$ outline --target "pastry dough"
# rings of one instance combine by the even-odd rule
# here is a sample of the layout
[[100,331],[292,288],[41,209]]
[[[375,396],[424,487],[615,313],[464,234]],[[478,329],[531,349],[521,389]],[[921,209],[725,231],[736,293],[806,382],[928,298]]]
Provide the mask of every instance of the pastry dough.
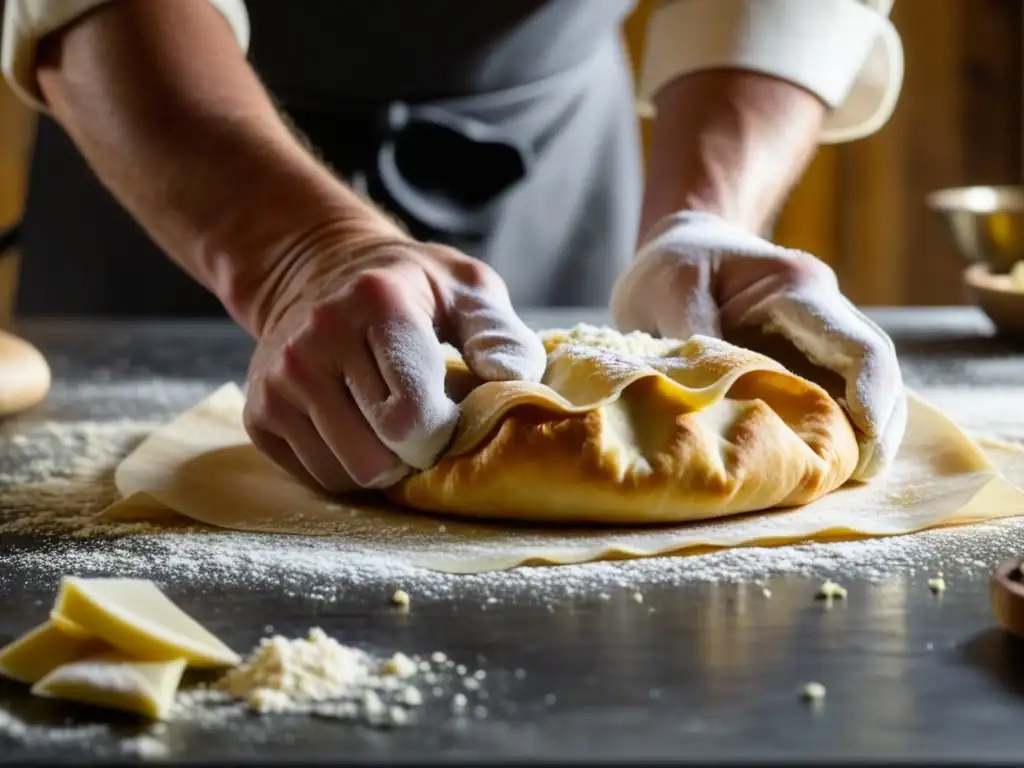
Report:
[[51,385],[51,372],[47,361],[37,348],[28,342],[8,332],[0,330],[0,416],[6,416],[20,412],[36,405],[45,399]]
[[868,484],[849,484],[801,507],[682,525],[630,527],[589,526],[567,528],[437,516],[382,503],[378,497],[329,499],[291,478],[252,446],[243,425],[244,394],[229,382],[149,436],[116,468],[115,483],[123,499],[100,513],[101,517],[167,522],[175,516],[224,529],[283,534],[329,536],[341,559],[371,552],[374,559],[453,573],[474,573],[511,568],[526,564],[569,564],[604,559],[699,553],[720,548],[898,535],[938,526],[956,525],[1024,514],[1024,494],[1001,474],[1024,478],[1023,455],[999,453],[1000,468],[949,417],[914,393],[908,391],[908,427],[891,470]]
[[[713,338],[695,336],[685,342],[659,340],[642,333],[624,335],[581,325],[569,332],[554,331],[541,335],[550,354],[543,382],[478,382],[460,403],[460,424],[451,447],[434,467],[410,477],[388,492],[392,500],[417,509],[476,517],[517,518],[549,522],[638,524],[700,520],[811,502],[847,482],[858,463],[855,433],[841,408],[822,388],[790,373],[771,359]],[[470,373],[460,360],[448,365],[460,389]]]
[[72,662],[56,668],[35,684],[31,692],[36,695],[134,712],[153,719],[165,719],[170,712],[176,692],[187,663],[181,658],[164,661],[142,661],[119,653],[107,653]]
[[182,658],[192,667],[219,667],[236,665],[240,660],[239,656],[179,608],[150,581],[135,579],[85,579],[63,577],[54,610],[56,615],[95,634],[116,649],[142,660],[161,661]]

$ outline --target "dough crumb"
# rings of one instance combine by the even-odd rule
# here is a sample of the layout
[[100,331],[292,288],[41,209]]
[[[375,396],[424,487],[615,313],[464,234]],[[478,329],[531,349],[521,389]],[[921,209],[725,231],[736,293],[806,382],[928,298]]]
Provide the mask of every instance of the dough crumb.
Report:
[[770,590],[766,587],[762,589],[762,595],[766,598],[771,598],[772,594]]
[[465,694],[457,693],[453,696],[452,703],[452,709],[458,712],[464,711],[468,704],[468,700]]
[[447,657],[445,653],[438,651],[436,651],[431,654],[430,660],[436,664],[441,664],[447,661]]
[[932,593],[937,595],[943,593],[946,589],[946,584],[942,572],[939,572],[936,576],[928,580],[928,586]]
[[847,589],[836,583],[831,581],[825,581],[819,588],[817,595],[817,599],[822,599],[830,601],[833,599],[846,599],[847,595]]
[[827,692],[825,686],[817,682],[808,682],[804,687],[802,691],[802,698],[807,701],[812,702],[821,702],[826,696]]
[[397,702],[408,707],[415,707],[423,704],[423,697],[419,689],[413,686],[407,686],[400,691],[395,698]]
[[637,591],[633,593],[632,597],[635,602],[639,603],[643,603],[644,599],[643,594]]
[[400,707],[396,706],[391,706],[388,711],[388,724],[393,727],[400,727],[405,726],[408,722],[408,713]]
[[372,722],[379,722],[383,717],[387,710],[386,706],[380,696],[374,690],[368,690],[363,693],[362,700],[362,710],[366,718]]
[[391,601],[395,606],[402,608],[408,608],[410,604],[410,596],[405,590],[397,589],[392,596]]
[[405,678],[413,675],[418,671],[418,666],[409,657],[399,651],[381,665],[381,672],[386,675],[393,675],[400,678]]

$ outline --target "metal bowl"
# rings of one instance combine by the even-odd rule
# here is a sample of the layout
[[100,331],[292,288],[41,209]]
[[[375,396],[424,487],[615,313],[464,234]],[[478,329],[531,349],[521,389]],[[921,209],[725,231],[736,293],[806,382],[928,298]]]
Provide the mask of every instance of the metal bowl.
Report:
[[986,264],[992,274],[1005,274],[1019,261],[1024,260],[1024,186],[973,186],[938,190],[927,195],[926,200],[929,207],[943,216],[961,253],[968,262]]

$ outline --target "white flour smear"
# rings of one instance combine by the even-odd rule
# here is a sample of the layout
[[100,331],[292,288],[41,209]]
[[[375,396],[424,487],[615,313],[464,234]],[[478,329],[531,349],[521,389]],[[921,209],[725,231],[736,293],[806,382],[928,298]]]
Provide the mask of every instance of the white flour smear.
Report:
[[[765,548],[743,548],[702,555],[555,567],[529,568],[470,576],[452,576],[402,566],[386,559],[387,541],[378,550],[364,545],[357,551],[343,539],[216,531],[193,525],[171,527],[131,523],[96,523],[93,514],[114,499],[112,468],[161,420],[121,418],[107,421],[12,420],[0,432],[0,535],[5,543],[0,562],[0,592],[17,589],[26,578],[51,587],[64,573],[142,577],[200,585],[230,583],[289,592],[306,599],[334,602],[351,589],[378,588],[388,595],[400,586],[416,601],[451,598],[454,594],[552,597],[653,584],[719,581],[746,582],[783,574],[822,577],[838,574],[878,581],[895,574],[934,570],[939,563],[948,574],[984,574],[994,555],[1024,551],[1024,520],[1017,519],[885,539]],[[971,430],[1011,441],[1024,438],[1024,426],[1014,431],[1006,416],[1019,407],[1019,390],[931,389],[922,393]],[[208,389],[196,382],[161,382],[133,386],[118,396],[142,396],[152,410],[175,412],[205,395]],[[93,397],[107,400],[118,385],[96,385]],[[27,548],[22,533],[56,534]]]

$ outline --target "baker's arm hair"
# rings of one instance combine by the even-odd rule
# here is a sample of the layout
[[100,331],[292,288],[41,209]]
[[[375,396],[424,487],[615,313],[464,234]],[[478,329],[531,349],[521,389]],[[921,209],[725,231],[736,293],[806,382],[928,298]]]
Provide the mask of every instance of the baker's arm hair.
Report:
[[[288,128],[244,55],[249,28],[238,0],[41,0],[10,0],[6,15],[4,59],[25,93],[44,106],[70,136],[98,178],[171,258],[220,298],[231,315],[254,335],[260,335],[266,294],[288,269],[290,259],[314,237],[375,217],[376,213],[311,154]],[[28,52],[26,9],[65,3],[84,11],[35,40]]]

